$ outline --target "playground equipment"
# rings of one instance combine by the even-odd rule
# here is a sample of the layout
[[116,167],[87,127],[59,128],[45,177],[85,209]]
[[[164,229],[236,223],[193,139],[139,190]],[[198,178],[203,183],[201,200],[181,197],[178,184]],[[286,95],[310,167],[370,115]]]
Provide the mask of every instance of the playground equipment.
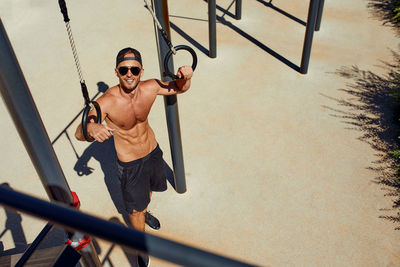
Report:
[[[308,72],[308,68],[310,59],[314,31],[319,31],[321,23],[324,3],[324,0],[310,0],[309,4],[308,15],[306,26],[305,36],[304,40],[303,49],[300,66],[291,66],[302,74],[306,74]],[[216,11],[216,0],[206,0],[208,3],[208,12],[209,34],[209,57],[216,58],[217,54],[216,33],[216,24],[217,20]],[[242,0],[235,0],[235,19],[240,20],[242,17]],[[263,0],[258,1],[266,4],[272,6],[271,1],[267,2]],[[227,22],[220,20],[223,24]],[[286,63],[289,65],[293,65],[294,64]]]

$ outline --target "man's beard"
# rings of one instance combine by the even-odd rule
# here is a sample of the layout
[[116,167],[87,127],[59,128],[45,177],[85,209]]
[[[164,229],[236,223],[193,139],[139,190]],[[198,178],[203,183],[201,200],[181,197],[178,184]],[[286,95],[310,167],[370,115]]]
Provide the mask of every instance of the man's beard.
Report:
[[127,93],[132,93],[137,87],[140,81],[141,80],[137,80],[135,84],[134,83],[133,88],[131,88],[124,86],[124,83],[120,83],[122,89]]

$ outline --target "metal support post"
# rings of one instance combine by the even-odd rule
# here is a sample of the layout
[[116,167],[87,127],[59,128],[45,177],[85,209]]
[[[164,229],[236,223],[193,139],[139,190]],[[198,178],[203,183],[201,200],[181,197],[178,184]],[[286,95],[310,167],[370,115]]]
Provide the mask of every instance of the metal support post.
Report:
[[315,31],[319,31],[320,29],[321,22],[322,18],[323,9],[324,5],[324,1],[326,0],[319,0],[318,12],[317,16],[316,23]]
[[[34,165],[44,187],[50,199],[72,205],[73,201],[72,194],[49,138],[44,126],[29,89],[9,40],[1,19],[0,20],[0,92],[23,142]],[[101,266],[101,264],[93,264],[88,266]],[[98,257],[95,250],[93,257]]]
[[72,204],[73,200],[71,192],[50,141],[29,89],[19,65],[4,27],[0,18],[0,89],[2,96],[22,140],[50,199],[60,201],[68,204]]
[[214,58],[216,58],[217,54],[216,41],[216,0],[208,0],[208,13],[209,19],[208,17],[209,29],[209,57]]
[[[171,96],[164,96],[164,101],[170,145],[172,159],[174,172],[175,185],[175,189],[178,193],[182,193],[186,192],[186,185],[184,165],[182,145],[180,128],[178,106],[177,98],[176,94]],[[163,28],[167,33],[171,41],[171,38],[167,0],[153,0],[152,4],[157,18]],[[155,24],[155,28],[158,50],[161,79],[164,81],[172,81],[171,78],[164,75],[165,71],[163,61],[169,50],[169,48],[163,39]],[[172,71],[174,69],[173,64],[173,60],[171,57],[168,68]]]
[[242,0],[236,0],[235,7],[235,17],[238,21],[239,20],[242,18]]
[[307,73],[309,64],[309,59],[310,59],[313,36],[315,28],[316,20],[318,9],[319,0],[310,0],[308,16],[306,30],[303,48],[301,63],[300,69],[300,73],[305,74]]

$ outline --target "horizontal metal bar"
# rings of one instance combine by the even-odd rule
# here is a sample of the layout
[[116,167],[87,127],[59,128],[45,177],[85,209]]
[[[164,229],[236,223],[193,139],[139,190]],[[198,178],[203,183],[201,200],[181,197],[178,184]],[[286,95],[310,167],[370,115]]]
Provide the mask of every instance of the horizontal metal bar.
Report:
[[185,266],[254,266],[192,247],[142,232],[86,214],[75,210],[67,206],[49,202],[21,193],[1,187],[0,188],[0,203],[6,206],[49,221],[62,226],[69,230],[74,230],[101,238],[128,248],[139,250],[153,256],[178,264]]

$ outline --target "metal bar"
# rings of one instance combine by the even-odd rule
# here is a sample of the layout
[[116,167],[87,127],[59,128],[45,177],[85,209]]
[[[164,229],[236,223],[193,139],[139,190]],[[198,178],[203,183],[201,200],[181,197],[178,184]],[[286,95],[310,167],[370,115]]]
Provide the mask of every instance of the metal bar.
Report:
[[[182,145],[177,97],[175,94],[171,96],[164,96],[164,101],[167,123],[172,160],[173,164],[175,184],[175,192],[182,193],[186,192],[186,185],[184,165]],[[153,5],[156,16],[162,27],[168,34],[169,39],[171,39],[167,0],[153,0],[152,6]],[[169,48],[163,40],[161,33],[157,30],[157,26],[155,24],[155,28],[157,40],[160,70],[161,76],[163,81],[172,81],[171,78],[164,75],[165,71],[163,62],[165,57],[169,50]],[[172,56],[167,67],[171,70],[174,70]]]
[[319,0],[318,11],[316,22],[315,31],[319,31],[320,29],[321,22],[322,18],[324,3],[325,0]]
[[50,199],[60,201],[68,204],[72,204],[73,198],[69,187],[57,158],[50,141],[27,84],[23,75],[2,22],[0,18],[0,89],[2,96],[22,140],[27,150],[39,176],[46,191]]
[[238,21],[239,20],[242,18],[242,0],[236,0],[235,7],[235,17]]
[[[29,89],[9,40],[1,19],[0,20],[0,89],[2,96],[21,138],[45,189],[49,198],[70,205],[73,203],[73,199],[72,194],[53,148]],[[98,257],[94,249],[92,257]],[[101,266],[99,263],[85,266]]]
[[218,57],[217,56],[216,36],[216,0],[208,0],[208,11],[209,37],[209,57],[214,58]]
[[85,233],[110,241],[131,249],[139,250],[153,256],[184,266],[253,266],[248,264],[179,243],[155,236],[129,228],[119,224],[103,220],[95,217],[75,210],[69,207],[46,201],[18,192],[8,189],[4,187],[0,187],[0,203],[10,208],[25,212],[33,216],[41,218],[62,226],[66,228]]
[[310,0],[308,16],[306,30],[303,48],[301,63],[300,69],[300,73],[305,74],[307,73],[308,69],[311,52],[311,50],[316,21],[317,14],[318,10],[318,6],[319,0]]
[[49,232],[53,227],[53,225],[49,223],[46,224],[46,225],[32,243],[24,253],[15,265],[14,267],[22,267],[29,259],[33,253],[47,235]]

